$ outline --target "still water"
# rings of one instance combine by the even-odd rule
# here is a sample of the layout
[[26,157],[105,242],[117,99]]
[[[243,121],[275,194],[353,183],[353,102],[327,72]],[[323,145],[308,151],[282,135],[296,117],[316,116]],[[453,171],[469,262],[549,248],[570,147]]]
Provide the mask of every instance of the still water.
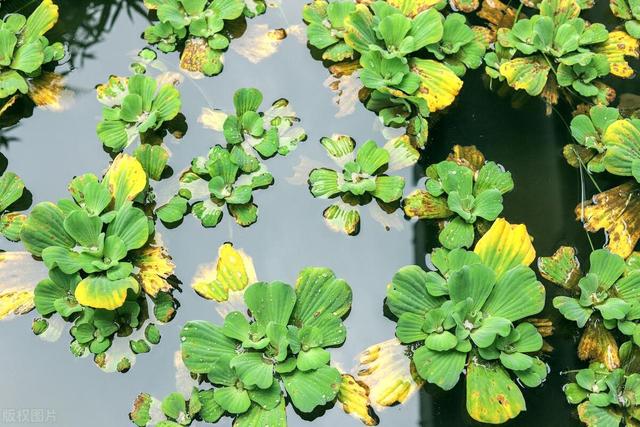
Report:
[[[303,0],[283,0],[280,7],[248,22],[245,46],[251,47],[252,28],[287,28],[289,35],[272,55],[256,62],[232,46],[225,54],[225,69],[220,76],[196,80],[186,77],[180,88],[189,129],[182,140],[164,139],[172,153],[170,163],[175,177],[154,185],[160,196],[172,194],[176,178],[194,156],[204,155],[213,144],[224,143],[222,135],[204,128],[197,120],[203,107],[232,111],[232,95],[237,88],[251,86],[262,90],[266,103],[281,97],[289,99],[310,138],[287,157],[276,157],[268,162],[276,185],[254,194],[260,210],[258,222],[249,228],[239,228],[227,214],[215,229],[205,229],[190,215],[177,229],[156,225],[176,265],[176,275],[183,283],[183,292],[177,295],[181,306],[174,320],[161,328],[162,342],[149,353],[141,356],[128,374],[107,374],[96,368],[90,359],[76,359],[69,353],[67,333],[56,343],[45,343],[30,332],[33,313],[3,324],[0,329],[2,380],[0,403],[2,410],[41,409],[54,415],[50,425],[69,427],[109,427],[130,425],[127,415],[137,394],[144,391],[161,398],[176,389],[174,355],[179,349],[179,328],[192,319],[221,320],[211,303],[197,296],[189,286],[199,268],[215,261],[218,247],[228,240],[252,256],[259,279],[293,282],[303,266],[327,266],[351,285],[355,304],[346,322],[348,336],[344,347],[332,350],[332,359],[345,369],[355,366],[354,357],[368,346],[393,337],[395,324],[383,316],[384,289],[397,269],[411,263],[424,264],[424,254],[438,243],[432,226],[394,219],[388,232],[365,207],[362,211],[361,233],[355,238],[330,231],[322,221],[322,211],[328,203],[312,198],[303,179],[295,174],[313,162],[329,162],[318,139],[336,133],[349,134],[359,142],[371,139],[383,142],[384,137],[374,115],[356,101],[352,113],[343,105],[340,111],[326,82],[329,72],[311,56],[305,42],[301,13]],[[76,175],[90,172],[100,175],[110,160],[94,133],[102,111],[93,90],[111,74],[127,75],[132,56],[146,44],[140,36],[148,23],[141,1],[101,1],[59,0],[61,19],[49,39],[65,39],[73,56],[62,69],[68,71],[66,83],[73,95],[64,102],[65,111],[36,110],[12,129],[3,131],[0,150],[8,160],[9,169],[22,177],[33,196],[33,204],[67,196],[67,183]],[[512,223],[526,223],[539,255],[551,255],[560,244],[576,245],[584,257],[588,247],[586,235],[572,213],[584,190],[588,196],[594,191],[562,159],[561,148],[571,138],[563,121],[556,115],[545,117],[543,106],[535,100],[517,109],[507,99],[490,92],[477,72],[469,74],[457,102],[431,126],[430,144],[422,161],[440,162],[455,144],[478,146],[488,159],[496,161],[512,172],[516,187],[505,198],[503,215]],[[575,356],[576,330],[549,308],[544,312],[554,320],[557,333],[548,340],[556,352],[548,360],[551,372],[544,387],[525,391],[528,410],[508,425],[531,426],[557,426],[580,425],[560,390],[565,381],[558,372],[582,366]],[[463,381],[448,394],[429,386],[405,404],[379,413],[381,427],[475,425],[466,415]],[[337,406],[312,422],[316,426],[362,426]],[[405,195],[418,186],[424,164],[414,171],[405,170]],[[178,53],[159,55],[170,71],[178,71]],[[289,426],[310,425],[288,408]],[[0,15],[13,11],[23,2],[9,1],[0,6]],[[3,250],[20,250],[20,246],[3,241]],[[548,308],[555,291],[548,289]]]

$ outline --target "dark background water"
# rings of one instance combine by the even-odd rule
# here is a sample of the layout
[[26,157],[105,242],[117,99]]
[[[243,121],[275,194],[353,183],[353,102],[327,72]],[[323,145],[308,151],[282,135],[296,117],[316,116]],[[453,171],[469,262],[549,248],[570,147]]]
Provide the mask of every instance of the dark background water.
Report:
[[[367,346],[393,337],[395,324],[382,316],[386,284],[400,267],[415,262],[423,264],[425,253],[437,244],[432,226],[402,221],[402,229],[387,231],[363,208],[361,231],[356,238],[328,231],[322,219],[322,211],[328,203],[313,199],[305,185],[293,182],[294,168],[311,159],[329,164],[318,139],[334,133],[347,133],[360,142],[370,139],[384,142],[375,115],[356,103],[354,113],[336,118],[337,108],[332,99],[335,94],[324,84],[329,72],[311,56],[305,43],[291,35],[279,45],[278,52],[256,64],[231,49],[225,55],[225,69],[220,76],[198,80],[185,79],[180,88],[189,129],[183,140],[165,139],[172,153],[170,164],[177,174],[197,155],[204,155],[212,144],[223,143],[222,135],[204,128],[196,121],[203,107],[232,110],[232,94],[239,87],[254,86],[263,91],[266,104],[280,97],[289,98],[310,138],[288,157],[271,159],[267,163],[277,182],[272,188],[254,194],[260,210],[258,222],[246,230],[234,224],[227,214],[216,229],[204,229],[190,216],[177,228],[168,230],[158,223],[158,230],[175,261],[177,277],[184,283],[177,318],[161,328],[162,342],[148,354],[139,356],[137,363],[128,374],[106,374],[95,367],[90,359],[76,359],[69,353],[67,333],[56,343],[46,343],[31,334],[32,314],[2,324],[0,360],[2,384],[0,391],[0,425],[22,425],[3,422],[2,416],[7,410],[38,409],[55,412],[54,425],[68,427],[92,426],[107,427],[130,425],[127,415],[135,396],[143,390],[161,398],[176,389],[174,353],[179,350],[178,331],[187,320],[198,319],[221,321],[211,302],[199,298],[188,286],[200,266],[214,262],[219,245],[229,240],[252,256],[260,280],[284,280],[292,284],[301,268],[312,265],[327,266],[349,282],[354,292],[354,306],[346,323],[349,332],[345,346],[332,350],[332,358],[344,368],[354,367],[354,357]],[[67,184],[73,176],[88,172],[100,174],[110,162],[94,132],[101,110],[93,89],[111,74],[127,74],[132,55],[146,44],[140,36],[148,22],[140,1],[109,1],[59,0],[61,19],[49,38],[66,40],[73,55],[66,66],[68,87],[75,93],[68,109],[61,112],[38,109],[16,127],[2,132],[6,142],[0,150],[8,158],[8,168],[21,176],[33,195],[33,203],[67,197]],[[573,208],[581,199],[583,184],[578,171],[564,164],[560,148],[571,139],[559,115],[545,116],[542,104],[535,100],[516,110],[509,100],[489,91],[478,72],[469,74],[457,102],[431,126],[430,145],[425,152],[423,162],[441,161],[455,144],[478,146],[488,158],[502,164],[513,174],[516,189],[505,197],[504,215],[511,223],[526,223],[539,255],[550,255],[560,244],[577,245],[583,260],[589,247],[580,223],[574,221]],[[543,387],[524,391],[528,409],[510,425],[579,425],[560,388],[566,380],[558,372],[582,366],[575,356],[576,332],[572,325],[560,319],[549,305],[545,313],[556,321],[556,334],[548,340],[556,350],[547,360],[552,371]],[[459,426],[473,424],[466,414],[463,381],[449,394],[429,386],[405,404],[379,413],[381,426]],[[302,1],[284,0],[281,7],[248,22],[247,36],[254,25],[305,30],[301,20]],[[312,422],[318,426],[361,426],[337,406]],[[401,172],[408,181],[405,195],[418,185],[422,167]],[[177,72],[178,53],[159,56],[170,69]],[[16,9],[22,2],[10,0],[0,5],[0,15]],[[169,194],[175,179],[154,185],[159,194]],[[288,419],[291,426],[308,425],[288,407]],[[20,246],[2,241],[4,250],[20,250]],[[584,190],[589,197],[594,191],[586,181]],[[549,302],[555,291],[549,287]]]

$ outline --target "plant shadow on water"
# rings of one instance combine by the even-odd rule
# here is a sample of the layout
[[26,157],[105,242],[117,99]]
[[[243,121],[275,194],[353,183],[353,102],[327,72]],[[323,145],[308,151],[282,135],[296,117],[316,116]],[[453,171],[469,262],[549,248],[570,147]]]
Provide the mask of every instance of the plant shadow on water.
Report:
[[[160,193],[196,155],[205,154],[209,147],[224,140],[194,121],[203,106],[230,110],[232,93],[238,88],[253,85],[269,93],[264,99],[290,98],[310,137],[291,158],[274,160],[275,187],[259,196],[260,220],[249,229],[241,229],[228,217],[214,230],[203,230],[197,220],[186,217],[180,227],[157,225],[177,265],[176,274],[188,284],[196,269],[212,260],[217,246],[228,240],[253,255],[261,280],[281,279],[292,284],[298,271],[308,265],[327,265],[353,286],[355,303],[347,323],[349,334],[345,346],[331,355],[347,370],[353,365],[353,357],[369,345],[393,337],[394,323],[383,317],[385,286],[399,267],[415,262],[424,267],[426,254],[439,244],[434,224],[423,221],[402,231],[387,232],[363,215],[364,228],[356,238],[330,232],[322,222],[322,205],[315,203],[305,186],[291,186],[285,182],[302,156],[325,158],[317,139],[337,131],[351,134],[359,141],[384,139],[374,128],[375,115],[356,102],[356,112],[336,120],[331,91],[322,85],[328,73],[303,45],[290,37],[276,55],[255,66],[230,49],[226,54],[225,70],[219,77],[182,83],[189,131],[183,140],[169,142],[173,156],[157,189]],[[581,224],[572,217],[575,205],[594,192],[590,181],[565,164],[560,148],[571,140],[569,131],[558,115],[545,116],[543,104],[535,98],[517,109],[484,86],[481,71],[469,72],[457,102],[431,126],[425,162],[433,163],[445,158],[453,145],[476,145],[488,158],[506,167],[513,174],[515,189],[504,198],[504,215],[513,223],[526,223],[539,256],[550,256],[559,245],[578,246],[580,261],[585,261],[591,247]],[[33,194],[34,202],[56,200],[65,194],[68,181],[75,175],[102,171],[110,160],[94,134],[100,111],[93,92],[94,86],[113,74],[125,74],[131,52],[146,45],[140,35],[149,22],[141,0],[59,0],[61,19],[50,38],[66,42],[70,52],[70,84],[79,89],[75,106],[64,114],[36,110],[26,101],[17,114],[21,119],[35,116],[0,134],[0,147],[7,156],[0,157],[0,170],[16,168]],[[163,343],[125,376],[105,375],[86,360],[73,360],[63,342],[45,344],[30,336],[30,316],[2,325],[1,340],[13,343],[0,358],[0,365],[21,367],[7,372],[7,384],[14,384],[0,393],[4,408],[34,407],[55,409],[58,424],[67,427],[86,425],[88,419],[96,426],[128,425],[127,413],[136,394],[144,390],[163,396],[175,388],[173,352],[178,349],[180,326],[192,319],[218,320],[210,303],[200,299],[185,285],[179,314],[163,332]],[[560,292],[548,283],[545,315],[554,320],[555,334],[547,340],[555,349],[547,359],[551,372],[544,386],[526,391],[527,410],[507,425],[580,425],[573,407],[567,404],[561,388],[567,381],[562,371],[584,366],[574,354],[579,335],[574,323],[566,321],[552,308],[551,299]],[[431,386],[407,403],[379,413],[382,426],[455,426],[476,425],[465,411],[464,380],[448,393]],[[358,426],[362,423],[343,414],[341,410],[321,407],[308,416],[288,411],[291,426],[307,425],[311,419],[317,426]],[[277,27],[300,23],[302,1],[291,1],[279,11],[275,9],[254,21]],[[159,58],[177,70],[178,54],[161,54]],[[248,25],[242,18],[234,27],[233,37],[241,38]],[[17,9],[23,2],[12,0],[3,2],[0,12]],[[31,204],[31,193],[25,192],[18,209],[27,209]],[[616,180],[598,177],[603,189],[613,186]],[[413,181],[406,175],[409,185],[421,177],[425,164],[421,164]],[[3,242],[3,249],[21,250],[19,245]],[[594,247],[602,246],[602,235],[593,236]],[[51,129],[50,136],[42,137],[43,129]],[[629,80],[627,93],[634,88]]]

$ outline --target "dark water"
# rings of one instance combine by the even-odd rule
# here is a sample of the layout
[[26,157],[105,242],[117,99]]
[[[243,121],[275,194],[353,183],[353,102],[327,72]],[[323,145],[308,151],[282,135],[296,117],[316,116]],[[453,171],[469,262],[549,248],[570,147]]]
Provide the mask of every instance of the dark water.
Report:
[[[357,103],[353,113],[339,118],[331,90],[323,84],[329,72],[312,58],[305,44],[292,35],[281,43],[277,53],[255,65],[232,49],[225,55],[225,70],[220,76],[198,80],[185,79],[180,88],[189,129],[183,140],[165,140],[173,154],[169,164],[177,174],[197,155],[205,154],[210,146],[223,142],[222,135],[204,128],[196,120],[204,106],[231,111],[233,91],[246,85],[260,88],[267,103],[284,96],[290,100],[310,138],[288,157],[268,160],[277,184],[254,195],[260,208],[259,221],[246,230],[234,224],[227,215],[216,229],[205,229],[191,216],[180,227],[169,230],[158,224],[158,229],[176,264],[176,275],[183,283],[178,314],[172,322],[162,327],[162,341],[151,353],[139,356],[137,363],[128,374],[107,374],[97,369],[89,359],[76,359],[69,353],[66,332],[57,343],[45,343],[30,332],[33,313],[3,324],[0,329],[2,386],[0,390],[0,425],[23,425],[3,422],[6,410],[31,409],[50,411],[56,418],[50,425],[69,427],[91,426],[106,427],[130,425],[127,414],[136,395],[143,390],[161,398],[176,389],[174,354],[179,348],[178,331],[187,320],[198,319],[221,321],[211,302],[198,298],[189,285],[198,268],[215,260],[218,246],[229,240],[252,256],[260,280],[282,280],[292,283],[303,266],[327,266],[349,282],[354,292],[354,306],[346,323],[349,332],[345,346],[332,351],[333,360],[346,368],[354,366],[354,357],[367,346],[393,337],[395,324],[382,316],[386,285],[399,267],[416,262],[423,263],[425,253],[437,243],[429,226],[402,221],[403,229],[386,231],[365,208],[362,212],[361,233],[354,238],[328,231],[321,216],[326,203],[312,198],[306,186],[289,181],[304,158],[329,162],[318,140],[334,133],[350,134],[359,142],[369,139],[384,141],[373,114]],[[88,172],[100,174],[111,160],[94,134],[101,110],[92,90],[111,74],[127,75],[132,55],[146,44],[140,36],[147,24],[147,16],[137,12],[142,1],[59,1],[62,20],[53,33],[67,40],[72,53],[66,85],[75,92],[70,108],[61,113],[40,109],[1,136],[9,140],[0,150],[8,159],[9,169],[22,177],[33,196],[33,203],[65,197],[67,184],[73,176]],[[501,163],[513,174],[516,189],[505,197],[504,215],[511,223],[526,223],[539,255],[550,255],[560,244],[577,245],[584,260],[588,246],[585,233],[573,216],[573,208],[581,200],[582,182],[577,171],[564,164],[560,149],[571,137],[559,116],[545,117],[542,105],[535,100],[518,109],[512,108],[509,98],[501,98],[485,88],[479,72],[466,77],[465,85],[455,105],[433,125],[425,162],[443,160],[454,144],[477,145],[489,159]],[[565,380],[558,372],[582,366],[575,356],[576,330],[549,308],[546,312],[556,323],[556,335],[548,339],[556,351],[547,360],[552,371],[544,387],[524,391],[528,409],[510,425],[579,425],[560,389]],[[463,381],[457,388],[446,394],[431,386],[405,404],[379,413],[381,426],[459,426],[473,424],[466,415]],[[267,24],[271,29],[301,25],[302,0],[283,0],[284,5],[248,22],[248,31],[255,25]],[[361,426],[337,406],[312,422],[318,426]],[[421,171],[404,170],[408,193],[416,186]],[[159,56],[170,69],[177,72],[178,53]],[[154,185],[158,193],[169,195],[175,180],[170,179]],[[288,408],[289,426],[309,424]],[[1,15],[13,10],[19,2],[9,1],[0,7]],[[2,241],[4,250],[20,250],[19,246]],[[585,183],[588,197],[594,191]],[[549,302],[555,291],[549,288]]]

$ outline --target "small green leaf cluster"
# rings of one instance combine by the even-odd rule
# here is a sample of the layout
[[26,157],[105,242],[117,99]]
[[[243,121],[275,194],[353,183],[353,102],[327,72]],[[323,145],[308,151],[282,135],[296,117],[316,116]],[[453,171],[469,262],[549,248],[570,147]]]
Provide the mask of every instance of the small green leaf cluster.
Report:
[[[452,249],[464,247],[468,248],[473,244],[475,237],[474,224],[480,219],[493,222],[503,210],[503,195],[513,190],[514,184],[510,172],[506,172],[493,162],[486,162],[476,173],[470,168],[451,160],[447,160],[430,166],[426,170],[427,179],[425,184],[428,194],[436,199],[428,202],[434,204],[442,204],[446,201],[446,208],[443,208],[444,216],[449,218],[439,234],[439,241],[446,249]],[[413,203],[410,199],[405,203]]]
[[[203,390],[194,387],[188,400],[186,400],[183,394],[176,392],[172,393],[159,402],[160,410],[165,419],[153,424],[157,427],[173,427],[188,426],[195,420],[201,420],[207,422],[216,422],[223,414],[220,406],[215,403],[213,389]],[[133,409],[129,415],[132,422],[139,427],[146,427],[152,420],[151,408],[157,405],[154,398],[148,394],[142,393],[136,398]]]
[[41,75],[44,66],[61,60],[64,56],[65,52],[63,45],[58,42],[51,44],[44,34],[51,29],[58,19],[58,7],[54,5],[51,0],[44,0],[28,18],[18,13],[9,14],[0,21],[0,99],[8,98],[18,93],[25,94],[29,92],[29,81]]
[[439,249],[434,252],[432,261],[439,271],[426,272],[417,266],[405,266],[396,273],[388,290],[386,304],[398,320],[395,334],[402,343],[420,346],[413,352],[413,361],[419,375],[425,380],[448,390],[456,385],[463,370],[471,358],[498,363],[504,368],[514,373],[525,386],[534,387],[542,383],[547,373],[546,365],[534,354],[542,350],[543,342],[542,337],[534,325],[522,319],[540,312],[544,307],[545,293],[533,270],[525,265],[517,265],[500,274],[484,263],[476,253],[460,249],[450,251]]
[[615,16],[625,21],[624,26],[627,33],[636,39],[640,39],[640,2],[637,0],[610,0],[609,4],[611,10]]
[[[189,211],[200,220],[204,227],[215,227],[221,220],[225,204],[230,214],[240,226],[249,226],[258,220],[258,207],[253,201],[253,190],[266,188],[273,184],[273,178],[266,166],[258,157],[265,159],[278,155],[287,155],[297,147],[298,143],[307,139],[303,129],[294,126],[298,121],[287,100],[281,99],[275,102],[270,109],[264,112],[259,111],[263,98],[259,90],[252,88],[244,88],[237,91],[234,96],[236,114],[226,116],[222,129],[227,144],[225,148],[217,144],[211,149],[206,157],[200,156],[193,159],[190,168],[181,175],[179,192],[169,202],[158,209],[157,214],[162,221],[172,223],[180,221]],[[250,154],[255,151],[256,155]]]
[[[356,143],[350,136],[337,135],[331,138],[327,137],[321,139],[321,143],[329,155],[343,169],[339,171],[327,168],[315,168],[310,172],[308,180],[310,191],[314,197],[324,199],[340,198],[343,203],[335,203],[323,212],[326,220],[340,222],[339,226],[348,234],[357,234],[360,218],[356,206],[367,204],[373,199],[382,207],[391,209],[393,204],[398,202],[402,198],[405,182],[403,177],[385,174],[390,170],[413,165],[420,155],[411,145],[407,137],[391,140],[383,147],[379,147],[375,141],[369,139],[356,150]],[[398,163],[398,168],[391,164],[392,158]]]
[[543,0],[539,6],[539,13],[530,18],[518,20],[511,28],[502,28],[498,30],[497,43],[501,50],[488,53],[485,58],[487,65],[487,73],[493,78],[506,78],[509,85],[515,89],[524,89],[530,96],[537,96],[549,89],[547,81],[552,80],[552,86],[556,84],[562,88],[570,88],[582,96],[602,99],[606,98],[606,86],[597,84],[599,79],[611,73],[611,67],[606,54],[599,51],[599,47],[609,39],[609,33],[604,25],[599,23],[590,23],[579,17],[580,9],[578,3]]
[[618,426],[624,421],[624,425],[636,425],[640,420],[640,374],[627,372],[621,367],[610,372],[603,364],[594,362],[588,368],[579,370],[575,375],[575,381],[564,386],[564,392],[568,402],[574,405],[578,405],[578,413],[581,421],[591,427]]
[[251,17],[264,13],[266,9],[266,2],[262,0],[245,1],[241,0],[148,0],[144,2],[148,8],[156,10],[159,22],[147,28],[144,33],[144,38],[150,43],[155,45],[163,52],[174,52],[182,42],[186,41],[186,46],[180,66],[191,71],[200,71],[209,76],[219,74],[223,69],[222,55],[229,45],[231,36],[227,34],[225,26],[227,22],[235,20],[243,16]]
[[6,238],[11,241],[18,241],[20,238],[20,232],[23,224],[26,219],[25,215],[17,212],[13,212],[12,208],[23,195],[25,188],[24,182],[16,174],[6,171],[0,177],[0,233]]
[[[104,105],[102,112],[102,119],[97,126],[97,135],[104,146],[116,153],[122,151],[138,139],[144,141],[151,132],[156,132],[179,115],[181,107],[181,100],[180,93],[172,83],[140,73],[136,73],[132,76],[127,78],[123,77],[111,76],[106,84],[100,85],[96,88],[98,101]],[[141,163],[150,179],[159,180],[166,166],[169,156],[168,151],[161,145],[143,143],[135,149],[134,155]]]
[[192,321],[187,323],[181,332],[183,361],[192,374],[197,374],[214,386],[213,400],[219,408],[219,417],[225,414],[237,418],[237,422],[260,415],[265,425],[285,425],[285,390],[289,400],[297,410],[308,413],[319,407],[335,401],[341,382],[341,373],[329,364],[331,356],[327,348],[341,345],[346,337],[346,329],[341,319],[350,311],[352,294],[349,285],[336,277],[330,269],[310,267],[300,273],[295,289],[284,282],[258,282],[251,285],[244,291],[244,300],[248,309],[249,317],[238,311],[230,312],[221,327],[205,321]]
[[[424,146],[428,132],[426,118],[431,112],[444,108],[452,103],[462,84],[458,77],[464,75],[468,69],[478,68],[481,64],[486,48],[481,36],[469,27],[464,16],[456,13],[444,17],[437,9],[398,8],[385,1],[375,1],[366,5],[343,1],[330,2],[317,0],[305,7],[304,18],[308,25],[308,38],[311,45],[323,51],[323,59],[335,62],[358,58],[360,67],[359,78],[369,93],[366,107],[377,113],[386,126],[407,127],[407,133],[415,139],[418,146]],[[435,92],[444,92],[439,97]]]
[[638,322],[640,318],[640,297],[637,290],[640,285],[640,270],[634,269],[628,269],[623,258],[604,249],[591,252],[589,272],[579,280],[574,296],[558,296],[553,299],[553,305],[569,320],[575,321],[580,328],[584,327],[592,316],[599,314],[606,328],[611,330],[616,329],[624,335],[631,337],[636,344],[640,346],[640,330]]

